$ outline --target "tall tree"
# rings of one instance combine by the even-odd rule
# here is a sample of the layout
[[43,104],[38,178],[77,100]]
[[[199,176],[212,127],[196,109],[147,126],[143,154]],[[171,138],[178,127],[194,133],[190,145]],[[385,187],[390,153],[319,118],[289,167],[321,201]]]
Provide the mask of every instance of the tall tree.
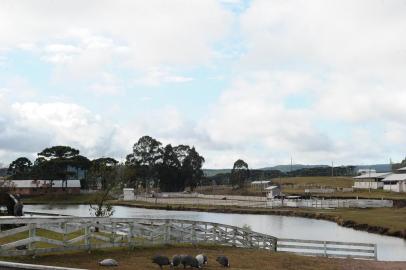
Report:
[[38,158],[36,162],[39,166],[38,165],[37,173],[42,179],[50,180],[52,185],[53,180],[60,179],[63,181],[62,187],[67,188],[67,182],[69,177],[73,176],[76,173],[68,170],[68,166],[84,165],[85,157],[79,156],[80,151],[69,146],[52,146],[54,147],[47,148],[38,153]]
[[8,173],[11,174],[13,179],[22,179],[28,177],[29,177],[32,167],[32,163],[28,158],[24,157],[20,157],[15,160],[10,164],[8,169]]
[[162,158],[162,162],[159,167],[159,185],[161,190],[166,191],[178,191],[182,189],[184,185],[180,177],[180,169],[181,165],[177,155],[175,152],[173,147],[169,144],[164,147]]
[[184,179],[185,186],[190,187],[191,190],[194,190],[203,176],[202,166],[205,161],[205,159],[201,156],[199,154],[195,149],[193,146],[189,151],[187,155],[184,159],[182,164],[181,171],[182,178]]
[[230,177],[231,184],[235,187],[242,188],[244,185],[249,176],[249,170],[248,165],[244,160],[240,159],[239,159],[234,163],[233,168]]
[[46,160],[59,159],[69,159],[79,155],[80,151],[69,146],[52,146],[54,147],[47,148],[38,153],[38,157],[42,157],[46,159]]
[[97,186],[100,184],[102,189],[105,190],[109,186],[108,182],[116,177],[116,173],[118,161],[112,158],[100,158],[91,161],[89,170],[87,174],[86,181],[88,185]]
[[158,173],[158,166],[162,161],[162,152],[161,143],[155,139],[149,136],[143,136],[134,144],[133,149],[133,153],[127,156],[127,164],[135,165],[140,173],[139,176],[144,180],[146,188],[149,188],[150,182],[155,181]]

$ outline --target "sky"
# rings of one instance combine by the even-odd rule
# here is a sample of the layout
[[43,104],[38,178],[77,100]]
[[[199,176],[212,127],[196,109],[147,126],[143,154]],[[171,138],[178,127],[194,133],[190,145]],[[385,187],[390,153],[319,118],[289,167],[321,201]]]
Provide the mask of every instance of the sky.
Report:
[[193,145],[206,160],[204,168],[230,168],[237,159],[244,159],[252,169],[293,162],[303,164],[368,164],[402,160],[406,153],[406,0],[400,0],[291,0],[147,0],[86,0],[38,0],[26,1],[0,0],[0,162],[5,166],[17,157],[25,156],[33,160],[42,149],[55,145],[71,145],[90,158],[111,156],[121,160],[132,150],[132,145],[143,135],[150,135],[163,143]]

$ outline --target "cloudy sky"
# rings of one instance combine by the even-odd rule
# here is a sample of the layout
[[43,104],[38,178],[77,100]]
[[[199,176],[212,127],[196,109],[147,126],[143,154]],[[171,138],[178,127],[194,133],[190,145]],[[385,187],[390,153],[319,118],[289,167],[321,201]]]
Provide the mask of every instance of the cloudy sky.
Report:
[[17,157],[24,156],[34,159],[37,152],[51,145],[71,145],[89,157],[109,156],[124,158],[139,137],[148,134],[165,143],[194,145],[206,159],[205,168],[231,167],[236,158],[244,158],[251,167],[257,167],[289,163],[291,155],[295,163],[310,164],[350,164],[387,163],[390,158],[398,162],[406,153],[406,1],[386,0],[314,0],[310,1],[266,0],[241,1],[237,0],[147,0],[107,0],[15,1],[0,0],[0,163],[6,165]]

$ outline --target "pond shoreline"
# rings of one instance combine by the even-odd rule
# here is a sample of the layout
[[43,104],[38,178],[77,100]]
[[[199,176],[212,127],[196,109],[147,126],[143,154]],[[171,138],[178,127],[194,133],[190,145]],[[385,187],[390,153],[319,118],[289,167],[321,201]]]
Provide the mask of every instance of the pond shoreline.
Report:
[[[344,219],[339,216],[331,214],[327,214],[316,212],[312,212],[309,210],[280,208],[276,209],[246,208],[236,207],[228,208],[219,206],[215,207],[211,206],[176,205],[160,204],[154,204],[142,202],[116,201],[112,201],[112,205],[138,208],[151,209],[174,211],[185,211],[208,212],[216,213],[239,214],[271,215],[299,217],[320,220],[324,220],[336,223],[340,226],[360,231],[363,231],[376,234],[400,238],[406,240],[406,227],[404,231],[390,231],[389,228],[371,225],[366,223],[359,223],[348,219]],[[51,205],[78,205],[87,204],[82,202],[78,203],[66,202],[52,202]],[[44,202],[29,202],[25,205],[39,205],[44,204]]]
[[213,212],[214,213],[243,214],[272,215],[300,217],[334,222],[340,226],[366,232],[400,238],[406,240],[406,231],[399,231],[391,232],[388,228],[366,224],[361,224],[351,220],[345,220],[338,216],[328,215],[330,214],[316,213],[287,209],[259,209],[239,208],[235,207],[231,208],[213,207],[201,207],[186,205],[151,204],[139,202],[133,203],[134,202],[115,201],[114,205],[149,209],[181,211]]

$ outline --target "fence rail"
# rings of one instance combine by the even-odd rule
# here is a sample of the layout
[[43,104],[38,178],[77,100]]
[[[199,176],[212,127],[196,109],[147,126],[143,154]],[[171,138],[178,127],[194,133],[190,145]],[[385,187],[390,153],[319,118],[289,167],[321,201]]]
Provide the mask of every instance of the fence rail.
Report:
[[286,239],[281,239],[265,234],[254,232],[248,229],[222,224],[209,222],[169,219],[112,218],[48,217],[0,217],[0,256],[12,256],[31,255],[76,250],[88,250],[115,247],[129,247],[176,243],[208,243],[245,248],[252,248],[265,249],[271,251],[285,251],[318,256],[351,257],[369,259],[377,259],[376,245],[372,244],[304,240]]
[[296,253],[304,255],[322,256],[329,257],[343,257],[347,258],[368,259],[372,259],[377,260],[377,247],[375,244],[365,243],[343,242],[331,241],[305,240],[291,239],[285,239],[279,238],[277,245],[277,250]]
[[370,208],[393,207],[393,200],[365,199],[321,199],[317,198],[303,199],[268,199],[265,197],[235,196],[205,195],[199,194],[199,196],[193,195],[196,197],[182,197],[178,196],[158,197],[153,198],[149,196],[139,195],[135,196],[135,200],[149,203],[175,205],[195,205],[226,206],[261,208],[292,207],[293,208],[317,208],[321,209],[338,208]]

